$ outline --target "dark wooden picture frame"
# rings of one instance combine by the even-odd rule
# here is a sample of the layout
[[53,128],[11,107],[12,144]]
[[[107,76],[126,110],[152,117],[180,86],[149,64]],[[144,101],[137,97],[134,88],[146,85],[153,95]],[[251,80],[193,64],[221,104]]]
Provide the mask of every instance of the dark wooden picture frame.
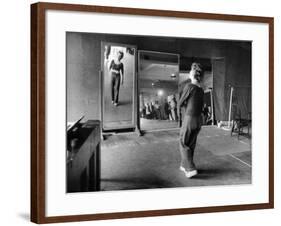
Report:
[[[274,103],[274,19],[269,17],[244,16],[203,13],[143,9],[110,7],[85,5],[62,4],[48,3],[37,3],[31,5],[31,221],[37,223],[48,223],[95,220],[142,217],[172,215],[189,214],[211,212],[236,211],[240,210],[263,209],[274,208]],[[269,157],[268,194],[269,201],[265,203],[219,206],[188,208],[150,210],[127,212],[97,213],[82,215],[55,216],[49,217],[45,215],[46,205],[46,190],[45,186],[46,174],[45,170],[46,162],[46,153],[45,149],[46,141],[46,134],[45,130],[46,122],[46,93],[45,58],[46,50],[46,10],[55,10],[85,12],[94,12],[118,14],[183,18],[201,19],[210,20],[247,22],[268,24],[269,30],[269,60],[269,120],[269,142],[268,153]]]

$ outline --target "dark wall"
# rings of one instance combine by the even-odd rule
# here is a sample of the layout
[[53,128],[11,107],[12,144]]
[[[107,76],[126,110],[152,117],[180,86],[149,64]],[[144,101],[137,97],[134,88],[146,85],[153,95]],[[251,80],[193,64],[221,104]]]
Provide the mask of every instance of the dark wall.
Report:
[[251,63],[252,57],[249,48],[251,46],[250,42],[248,46],[243,45],[237,46],[238,45],[233,45],[226,49],[227,62],[226,63],[226,79],[225,83],[226,87],[225,92],[225,97],[226,109],[229,110],[230,96],[230,86],[234,87],[232,102],[233,100],[232,111],[232,117],[237,117],[240,113],[242,118],[247,118],[249,113],[251,112],[251,90],[252,92],[251,85],[252,80],[251,73],[252,75],[251,67]]
[[[125,44],[136,45],[139,50],[144,50],[164,52],[180,54],[181,58],[208,58],[212,59],[221,57],[225,58],[225,83],[224,87],[216,87],[224,94],[222,106],[224,110],[219,116],[219,120],[227,120],[227,111],[229,105],[228,90],[228,85],[251,85],[251,54],[250,43],[246,43],[214,40],[171,38],[148,37],[121,35],[92,34],[88,33],[76,33],[68,32],[66,36],[67,52],[66,66],[67,74],[67,121],[73,121],[77,119],[82,115],[85,115],[85,120],[90,119],[98,119],[100,116],[100,109],[99,96],[100,90],[99,71],[101,67],[101,41],[120,43]],[[181,62],[182,70],[189,70],[190,63]],[[247,106],[242,112],[250,111]]]

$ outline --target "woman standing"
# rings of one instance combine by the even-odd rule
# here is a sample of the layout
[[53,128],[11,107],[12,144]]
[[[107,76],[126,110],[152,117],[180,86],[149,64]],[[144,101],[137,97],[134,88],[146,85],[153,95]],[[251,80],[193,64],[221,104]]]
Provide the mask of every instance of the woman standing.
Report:
[[117,58],[116,60],[113,59],[110,64],[109,69],[111,73],[111,90],[112,104],[115,104],[113,105],[118,106],[119,98],[119,96],[120,82],[123,86],[124,78],[124,66],[122,62],[121,61],[124,55],[125,54],[121,51],[118,51]]
[[187,178],[190,178],[194,176],[198,173],[195,165],[193,161],[194,152],[198,135],[201,128],[202,122],[202,112],[204,97],[204,91],[200,86],[203,76],[203,69],[199,63],[192,63],[190,72],[188,77],[191,79],[191,83],[186,83],[180,91],[179,96],[179,109],[182,107],[184,111],[182,124],[180,132],[180,138],[179,147],[181,155],[181,161],[180,170],[182,170]]

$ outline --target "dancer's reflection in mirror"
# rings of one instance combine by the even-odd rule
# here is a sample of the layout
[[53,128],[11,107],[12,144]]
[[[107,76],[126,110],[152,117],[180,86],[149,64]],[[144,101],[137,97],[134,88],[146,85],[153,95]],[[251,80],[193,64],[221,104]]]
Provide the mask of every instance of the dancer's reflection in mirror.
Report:
[[120,82],[123,86],[124,80],[124,66],[122,62],[121,63],[122,58],[123,60],[124,54],[122,51],[118,51],[117,58],[112,60],[109,66],[109,68],[111,76],[111,90],[112,104],[113,104],[118,107],[119,97]]

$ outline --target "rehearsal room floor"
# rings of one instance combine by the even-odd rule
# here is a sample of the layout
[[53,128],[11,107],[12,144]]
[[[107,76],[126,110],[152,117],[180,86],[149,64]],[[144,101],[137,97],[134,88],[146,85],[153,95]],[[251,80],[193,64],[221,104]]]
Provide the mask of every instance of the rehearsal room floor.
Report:
[[251,184],[251,140],[242,135],[237,140],[237,135],[230,136],[230,132],[213,126],[204,126],[199,134],[195,154],[195,161],[199,174],[191,179],[187,179],[179,169],[180,159],[178,144],[179,129],[165,131],[149,132],[140,137],[133,133],[121,134],[108,136],[101,144],[101,191],[136,189],[163,188],[201,186],[228,185],[247,184]]

